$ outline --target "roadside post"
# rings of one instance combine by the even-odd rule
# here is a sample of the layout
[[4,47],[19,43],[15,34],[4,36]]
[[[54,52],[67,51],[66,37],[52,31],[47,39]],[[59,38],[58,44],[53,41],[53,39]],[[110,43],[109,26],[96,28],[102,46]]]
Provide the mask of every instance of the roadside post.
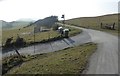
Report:
[[[35,42],[35,25],[34,27],[34,44]],[[35,52],[35,44],[34,46],[34,54]]]

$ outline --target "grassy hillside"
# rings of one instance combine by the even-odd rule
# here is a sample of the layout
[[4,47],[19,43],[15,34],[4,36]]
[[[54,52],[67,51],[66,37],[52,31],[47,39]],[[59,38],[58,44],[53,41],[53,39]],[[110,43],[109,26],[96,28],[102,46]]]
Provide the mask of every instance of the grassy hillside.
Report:
[[[118,31],[118,14],[109,14],[111,15],[107,15],[95,17],[88,17],[76,18],[68,20],[65,21],[67,22],[65,23],[70,24],[83,27],[88,28],[99,30],[104,31],[111,33],[115,35],[117,35]],[[101,29],[100,26],[101,23],[105,24],[103,25],[109,24],[110,25],[114,23],[115,21],[116,26],[115,24],[115,29],[117,30],[115,30]]]
[[[23,38],[25,38],[23,39],[27,42],[28,46],[29,44],[34,42],[38,42],[49,39],[49,38],[53,39],[51,38],[59,37],[60,35],[57,31],[53,30],[52,30],[45,32],[41,32],[35,33],[35,41],[34,38],[34,33],[33,35],[34,26],[28,26],[30,27],[21,28],[17,29],[19,28],[15,29],[5,30],[2,30],[2,42],[4,45],[7,39],[8,38],[9,38],[13,37],[13,41],[14,43],[18,35]],[[72,36],[77,34],[81,32],[81,30],[73,28],[67,27],[71,29],[70,34],[68,35]],[[31,33],[32,31],[32,34],[23,34],[26,33]]]
[[[35,55],[33,56],[29,56],[24,59],[25,62],[21,65],[17,67],[15,67],[8,72],[7,74],[78,74],[82,73],[86,66],[88,59],[91,55],[96,49],[97,48],[96,44],[92,43],[87,43],[85,44],[69,48],[64,49],[59,51],[48,53]],[[9,58],[4,59],[3,64],[10,66],[13,66],[9,64],[9,62],[8,63],[7,65],[6,61],[11,61],[10,60],[10,56]],[[13,61],[13,59],[11,59],[14,63],[15,57]]]
[[[22,34],[21,36],[20,34],[33,31],[33,27],[28,27],[30,28],[21,28],[20,31],[17,27],[17,29],[12,29],[2,30],[2,43],[4,44],[6,42],[7,38],[9,38],[13,37],[13,40],[14,42],[19,34],[21,38]],[[25,35],[26,37],[27,39],[27,35]],[[23,36],[24,36],[24,35],[23,34]]]

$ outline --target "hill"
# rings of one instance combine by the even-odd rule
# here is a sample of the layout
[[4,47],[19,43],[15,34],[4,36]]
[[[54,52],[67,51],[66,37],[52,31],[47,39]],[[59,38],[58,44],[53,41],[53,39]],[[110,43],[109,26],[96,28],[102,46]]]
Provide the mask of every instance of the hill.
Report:
[[14,27],[10,24],[8,24],[10,23],[2,20],[0,20],[0,25],[3,29],[6,28],[11,28]]
[[[105,15],[93,17],[82,17],[71,19],[64,21],[68,24],[71,24],[77,26],[86,27],[84,28],[89,28],[97,30],[106,31],[108,32],[117,34],[118,32],[118,14],[107,14],[109,15]],[[115,30],[101,29],[100,26],[102,22],[103,24],[104,25],[108,25],[106,24],[111,25],[115,22],[115,29],[117,30]]]
[[2,28],[3,29],[18,28],[22,26],[26,26],[30,24],[32,22],[24,21],[16,21],[8,22],[1,20],[0,21],[0,25]]
[[29,25],[36,25],[38,27],[42,26],[51,27],[54,23],[58,21],[58,17],[56,16],[49,16],[51,17],[47,17],[43,19],[40,19]]

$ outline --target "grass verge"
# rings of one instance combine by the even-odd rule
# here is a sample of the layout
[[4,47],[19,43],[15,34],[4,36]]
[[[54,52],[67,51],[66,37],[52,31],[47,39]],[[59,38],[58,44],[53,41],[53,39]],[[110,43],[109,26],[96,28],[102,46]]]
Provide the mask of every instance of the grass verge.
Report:
[[[81,45],[77,46],[64,49],[59,51],[48,53],[41,54],[30,56],[28,56],[25,58],[24,59],[25,62],[20,65],[16,67],[14,67],[6,73],[9,74],[78,74],[82,73],[86,66],[88,60],[92,53],[97,49],[97,45],[93,43],[88,43]],[[3,60],[3,64],[9,64],[11,63],[5,61],[8,61],[10,57],[8,58]]]

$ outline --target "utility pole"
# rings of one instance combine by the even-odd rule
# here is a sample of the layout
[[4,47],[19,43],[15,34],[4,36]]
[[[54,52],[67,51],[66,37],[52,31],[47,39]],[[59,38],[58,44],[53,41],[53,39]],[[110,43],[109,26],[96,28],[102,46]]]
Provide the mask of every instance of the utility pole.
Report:
[[[35,42],[35,25],[34,27],[34,44]],[[35,52],[35,44],[34,46],[34,54]]]

